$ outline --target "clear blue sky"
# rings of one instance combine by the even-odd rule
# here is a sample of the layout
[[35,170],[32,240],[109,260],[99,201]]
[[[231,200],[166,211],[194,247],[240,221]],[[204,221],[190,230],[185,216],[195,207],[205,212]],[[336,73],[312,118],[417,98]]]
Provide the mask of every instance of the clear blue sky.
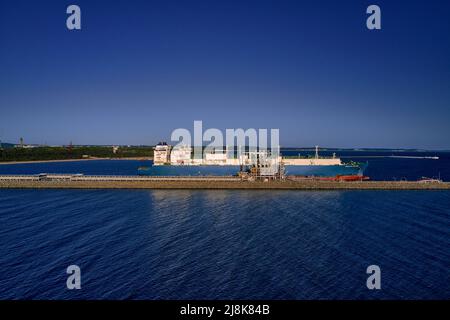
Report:
[[[0,140],[17,143],[22,136],[26,143],[73,144],[153,144],[161,140],[169,140],[172,130],[179,127],[192,128],[193,120],[202,120],[206,128],[279,128],[282,146],[376,147],[450,149],[450,1],[276,1],[246,0],[122,1],[0,0]],[[82,31],[69,31],[66,27],[66,6],[78,3],[82,12]],[[366,27],[366,7],[377,3],[382,9],[382,31],[369,31]]]

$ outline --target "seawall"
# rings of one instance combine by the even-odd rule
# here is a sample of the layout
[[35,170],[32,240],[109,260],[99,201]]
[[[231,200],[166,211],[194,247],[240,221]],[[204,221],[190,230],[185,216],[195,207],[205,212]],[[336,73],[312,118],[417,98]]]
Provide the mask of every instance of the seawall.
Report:
[[91,176],[79,177],[71,179],[46,179],[38,180],[33,176],[20,176],[23,177],[33,177],[33,179],[12,179],[11,176],[0,176],[0,188],[17,189],[264,189],[287,190],[450,190],[450,183],[446,182],[430,182],[398,181],[354,181],[350,182],[340,181],[316,181],[312,180],[298,181],[285,180],[281,181],[277,180],[273,181],[243,181],[238,178],[230,177],[178,177],[127,177],[113,176],[98,178]]

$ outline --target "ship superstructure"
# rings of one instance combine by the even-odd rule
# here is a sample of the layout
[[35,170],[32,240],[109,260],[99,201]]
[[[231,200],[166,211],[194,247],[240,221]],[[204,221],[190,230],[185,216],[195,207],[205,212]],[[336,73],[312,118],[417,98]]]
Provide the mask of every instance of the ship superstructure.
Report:
[[191,156],[192,152],[192,148],[188,146],[184,145],[180,145],[173,148],[171,153],[170,156],[170,164],[173,165],[189,165],[193,164],[193,162]]
[[154,148],[154,164],[160,165],[164,165],[169,163],[170,161],[171,146],[164,142],[159,142]]

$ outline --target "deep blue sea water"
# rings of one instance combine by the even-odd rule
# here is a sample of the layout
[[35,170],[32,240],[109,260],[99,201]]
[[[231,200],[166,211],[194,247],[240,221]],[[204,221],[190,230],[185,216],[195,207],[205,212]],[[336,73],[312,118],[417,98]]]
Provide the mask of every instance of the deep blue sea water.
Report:
[[[265,191],[217,190],[10,190],[0,189],[0,299],[450,299],[450,191]],[[92,174],[131,174],[142,163],[138,161],[86,161],[76,162],[0,166],[1,173],[66,172]],[[415,174],[432,176],[437,168],[443,178],[448,177],[448,158],[438,160],[390,159],[381,158],[376,160],[388,163],[387,167],[410,174],[411,161],[421,164],[411,169]],[[80,266],[82,275],[82,290],[66,290],[66,267],[73,264]],[[381,267],[381,290],[373,291],[366,288],[366,267],[373,264]],[[392,175],[373,164],[374,173]]]
[[[0,298],[5,299],[286,299],[450,299],[450,191],[333,191],[307,192],[285,191],[215,191],[47,190],[0,190]],[[66,267],[72,264],[80,266],[82,273],[82,290],[66,290]],[[371,291],[366,288],[366,267],[373,264],[381,266],[381,291]]]

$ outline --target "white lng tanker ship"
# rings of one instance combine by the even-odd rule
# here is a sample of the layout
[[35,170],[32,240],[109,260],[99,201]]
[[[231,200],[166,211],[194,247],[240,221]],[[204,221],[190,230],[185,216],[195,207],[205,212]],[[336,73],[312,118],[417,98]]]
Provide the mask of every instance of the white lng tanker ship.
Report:
[[300,176],[328,177],[345,176],[361,176],[367,164],[355,163],[343,163],[334,153],[332,157],[319,157],[319,148],[316,147],[315,157],[281,157],[283,156],[270,157],[268,151],[258,152],[244,152],[238,157],[231,157],[228,149],[215,149],[203,153],[203,157],[199,159],[193,157],[192,147],[188,146],[178,146],[173,148],[166,143],[160,143],[154,147],[154,158],[152,167],[142,167],[137,170],[140,175],[235,175],[245,167],[253,166],[257,163],[265,163],[261,167],[267,168],[267,172],[273,173],[274,169],[282,167],[285,174]]

